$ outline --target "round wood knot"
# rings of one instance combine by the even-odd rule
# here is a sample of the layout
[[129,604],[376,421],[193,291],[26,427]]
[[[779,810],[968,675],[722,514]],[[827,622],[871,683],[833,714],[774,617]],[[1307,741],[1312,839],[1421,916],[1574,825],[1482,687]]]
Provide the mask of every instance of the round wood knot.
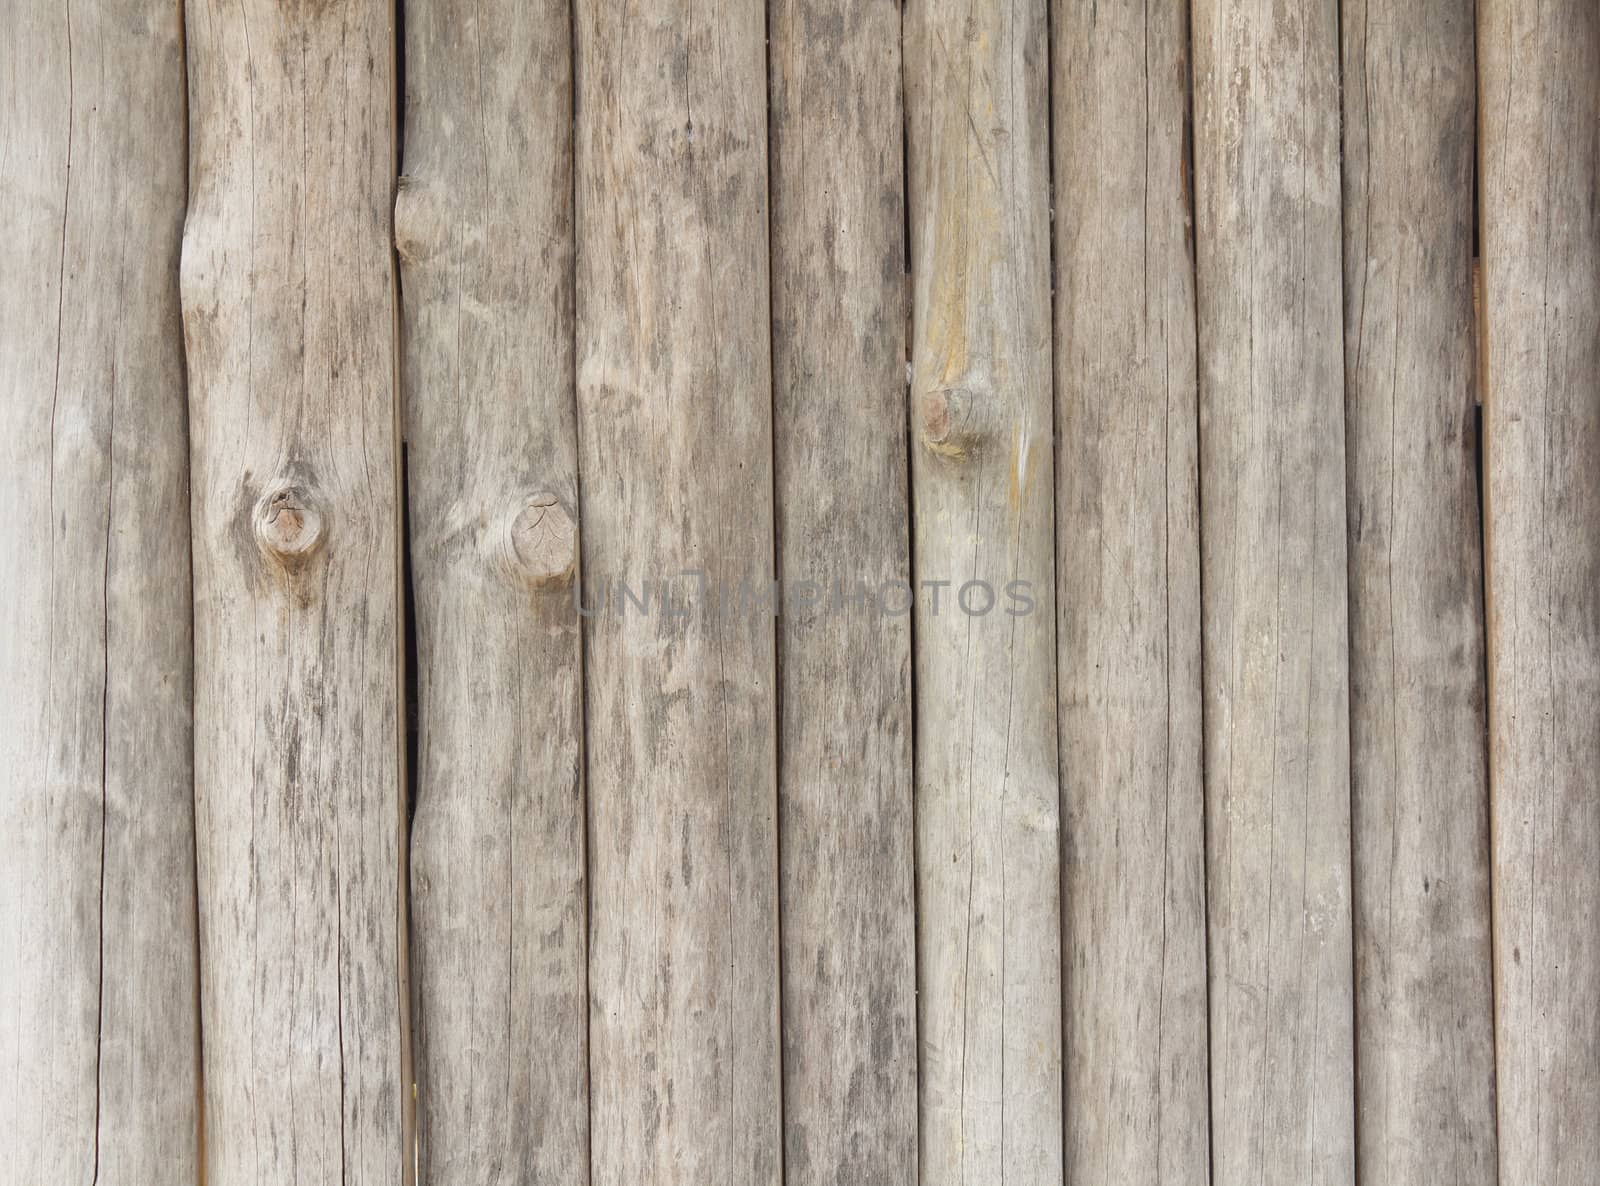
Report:
[[304,489],[294,486],[283,486],[270,491],[261,498],[255,507],[254,528],[258,542],[264,552],[286,566],[304,562],[319,548],[325,535],[323,515]]
[[395,249],[403,264],[419,264],[434,254],[447,235],[448,221],[446,212],[429,188],[406,175],[398,177],[392,221]]
[[509,553],[513,567],[526,580],[537,587],[563,581],[573,573],[577,556],[577,534],[574,522],[556,495],[546,492],[534,496],[514,515],[509,528]]
[[952,458],[963,457],[974,451],[981,442],[982,433],[980,424],[985,412],[985,400],[967,387],[948,387],[934,390],[921,398],[922,437],[926,446],[935,453]]

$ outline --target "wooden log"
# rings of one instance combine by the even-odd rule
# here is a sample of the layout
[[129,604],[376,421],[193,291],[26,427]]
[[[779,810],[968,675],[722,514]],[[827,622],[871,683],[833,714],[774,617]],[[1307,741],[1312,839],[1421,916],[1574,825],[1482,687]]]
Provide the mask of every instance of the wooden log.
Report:
[[404,382],[419,687],[418,799],[410,838],[420,1174],[429,1184],[474,1183],[497,1179],[575,1186],[588,1180],[585,927],[579,616],[571,600],[577,553],[576,442],[573,382],[571,56],[569,9],[564,3],[468,5],[457,0],[415,0],[406,7],[405,169],[394,215],[403,289]]
[[1499,1182],[1504,1186],[1571,1186],[1592,1181],[1600,1158],[1600,809],[1600,532],[1600,154],[1600,11],[1591,0],[1562,0],[1537,6],[1482,0],[1478,13],[1482,258],[1487,338],[1485,444]]
[[938,0],[908,7],[906,58],[914,329],[911,402],[916,608],[917,791],[922,1182],[929,1186],[979,1182],[1060,1183],[1062,1178],[1060,863],[1054,617],[1047,10],[1043,3],[971,8]]
[[237,0],[188,7],[192,193],[183,249],[182,301],[191,395],[195,577],[196,778],[207,1181],[215,1186],[267,1180],[315,1183],[408,1181],[413,1162],[405,1133],[411,1090],[405,1038],[401,861],[404,851],[394,290],[390,224],[394,171],[391,9],[381,0],[326,5]]
[[1209,1164],[1204,809],[1202,770],[1200,564],[1194,287],[1186,136],[1188,5],[1180,0],[1151,4],[1074,0],[1055,23],[1057,338],[1059,421],[1058,569],[1060,582],[1061,762],[1064,777],[1066,1004],[1066,1180],[1162,1184],[1206,1183]]
[[1354,1173],[1348,670],[1337,6],[1332,0],[1268,10],[1237,0],[1195,0],[1193,28],[1201,425],[1203,649],[1207,817],[1213,1175],[1219,1186],[1265,1179],[1319,1186],[1351,1183]]
[[623,10],[605,0],[577,4],[577,361],[586,646],[586,737],[589,799],[591,1149],[594,1186],[772,1186],[781,1178],[776,835],[774,623],[769,612],[746,612],[739,591],[757,601],[774,579],[764,8],[748,1],[690,17],[673,0],[644,0]]
[[774,419],[777,564],[786,597],[779,623],[780,789],[784,1178],[788,1186],[829,1186],[840,1181],[905,1186],[917,1185],[916,933],[912,755],[910,546],[905,435],[905,265],[901,136],[901,24],[898,6],[826,0],[782,0],[770,9]]
[[1391,1186],[1433,1180],[1492,1186],[1495,1171],[1482,575],[1476,479],[1472,297],[1474,111],[1473,4],[1468,0],[1346,0],[1343,7],[1345,327],[1356,988],[1359,1178],[1367,1186]]
[[183,72],[180,16],[169,2],[110,0],[62,6],[7,0],[0,4],[0,237],[9,252],[0,279],[0,554],[0,1044],[0,1184],[34,1186],[93,1181],[142,1183],[197,1180],[198,1027],[191,780],[189,532],[183,376],[176,276],[184,205]]

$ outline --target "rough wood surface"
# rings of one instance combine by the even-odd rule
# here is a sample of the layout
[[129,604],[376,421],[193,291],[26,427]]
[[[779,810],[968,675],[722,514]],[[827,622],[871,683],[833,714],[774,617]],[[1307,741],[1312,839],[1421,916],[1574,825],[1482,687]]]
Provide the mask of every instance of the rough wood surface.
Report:
[[1495,1168],[1482,579],[1475,449],[1472,314],[1472,248],[1474,131],[1473,6],[1470,0],[1346,0],[1343,7],[1345,324],[1349,505],[1352,792],[1355,886],[1358,1155],[1363,1186],[1397,1186],[1432,1180],[1492,1186]]
[[1593,1181],[1600,1156],[1600,798],[1600,530],[1600,177],[1600,9],[1590,0],[1553,0],[1539,5],[1482,0],[1478,13],[1482,257],[1488,342],[1485,426],[1499,1179],[1502,1186],[1572,1186]]
[[188,506],[177,266],[184,202],[183,80],[180,15],[162,0],[102,0],[65,6],[8,0],[0,5],[0,234],[8,253],[0,278],[0,682],[0,1154],[0,1184],[195,1182],[197,1176],[197,1025],[191,772]]
[[1205,1183],[1208,1179],[1207,1006],[1200,657],[1200,575],[1194,284],[1186,146],[1188,6],[1180,0],[1149,4],[1072,0],[1056,22],[1057,358],[1060,439],[1057,566],[1060,578],[1061,767],[1064,776],[1066,1004],[1066,1180],[1136,1184]]
[[403,930],[399,912],[404,836],[398,593],[398,477],[391,216],[394,169],[391,8],[383,1],[287,4],[268,0],[188,4],[191,198],[183,250],[182,297],[190,386],[195,547],[196,823],[199,865],[207,1182],[214,1186],[269,1180],[319,1184],[405,1182],[413,1165],[403,1132],[411,1092],[404,1054]]
[[410,840],[420,1176],[435,1185],[514,1181],[573,1186],[588,1182],[580,620],[571,600],[578,541],[573,370],[571,58],[567,5],[414,0],[406,7],[406,109],[402,180],[394,217],[403,291],[403,366],[419,685],[418,796]]
[[778,571],[788,594],[779,623],[781,910],[785,1182],[790,1186],[831,1186],[839,1182],[917,1185],[916,944],[914,894],[909,516],[905,443],[905,292],[899,7],[841,0],[781,0],[770,8],[774,420]]
[[737,591],[766,592],[773,578],[772,453],[768,301],[765,13],[751,0],[686,11],[672,0],[642,0],[623,9],[605,0],[577,4],[577,353],[584,590],[587,613],[586,732],[589,795],[591,1140],[594,1186],[775,1186],[781,1176],[775,750],[774,622],[768,612],[744,612]]
[[1050,342],[1048,68],[1045,4],[1032,2],[977,8],[936,0],[907,9],[906,60],[914,331],[911,409],[916,606],[917,791],[922,1184],[929,1186],[1002,1182],[1048,1184],[1062,1181],[1060,857],[1052,552],[1054,492]]
[[1268,8],[1238,0],[1195,0],[1193,29],[1202,482],[1202,559],[1213,1173],[1219,1186],[1263,1180],[1348,1186],[1354,1175],[1353,1042],[1345,471],[1343,397],[1338,11],[1335,0]]

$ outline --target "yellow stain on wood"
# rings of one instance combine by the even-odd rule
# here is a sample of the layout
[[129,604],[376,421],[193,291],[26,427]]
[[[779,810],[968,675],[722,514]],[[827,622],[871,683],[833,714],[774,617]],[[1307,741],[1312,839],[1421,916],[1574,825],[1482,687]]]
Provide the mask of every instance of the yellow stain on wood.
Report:
[[924,446],[939,456],[960,461],[988,448],[1008,448],[1008,506],[1014,518],[1023,512],[1030,481],[1048,462],[1038,451],[1049,446],[1049,436],[1029,421],[1017,383],[1026,379],[1027,363],[1016,354],[1027,345],[1007,338],[1014,319],[1003,315],[1015,300],[1014,244],[1004,200],[1012,178],[1002,176],[1006,130],[997,114],[995,79],[976,64],[991,61],[992,29],[969,22],[964,37],[950,42],[940,36],[934,54],[937,64],[929,122],[931,176],[925,184],[929,206],[920,220],[912,395]]
[[[1001,186],[990,144],[997,134],[994,105],[983,76],[971,72],[944,46],[941,51],[946,67],[941,79],[960,84],[942,90],[931,118],[933,177],[928,191],[933,208],[923,223],[916,343],[913,388],[921,414],[924,445],[944,457],[963,458],[982,446],[1008,418],[1001,372],[1007,347],[993,309],[998,296],[993,279],[1005,267],[1003,223],[999,198]],[[975,62],[983,60],[989,37],[987,29],[975,28],[963,47]]]

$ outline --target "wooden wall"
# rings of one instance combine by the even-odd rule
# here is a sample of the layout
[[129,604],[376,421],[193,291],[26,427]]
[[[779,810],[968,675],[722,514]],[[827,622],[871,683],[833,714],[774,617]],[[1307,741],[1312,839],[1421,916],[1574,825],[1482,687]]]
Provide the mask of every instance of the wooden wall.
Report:
[[673,0],[0,0],[0,943],[0,1186],[300,1183],[587,1186],[989,1186],[994,1183],[1587,1186],[1600,1176],[1600,17],[1594,0],[1008,0],[735,0],[706,7]]

